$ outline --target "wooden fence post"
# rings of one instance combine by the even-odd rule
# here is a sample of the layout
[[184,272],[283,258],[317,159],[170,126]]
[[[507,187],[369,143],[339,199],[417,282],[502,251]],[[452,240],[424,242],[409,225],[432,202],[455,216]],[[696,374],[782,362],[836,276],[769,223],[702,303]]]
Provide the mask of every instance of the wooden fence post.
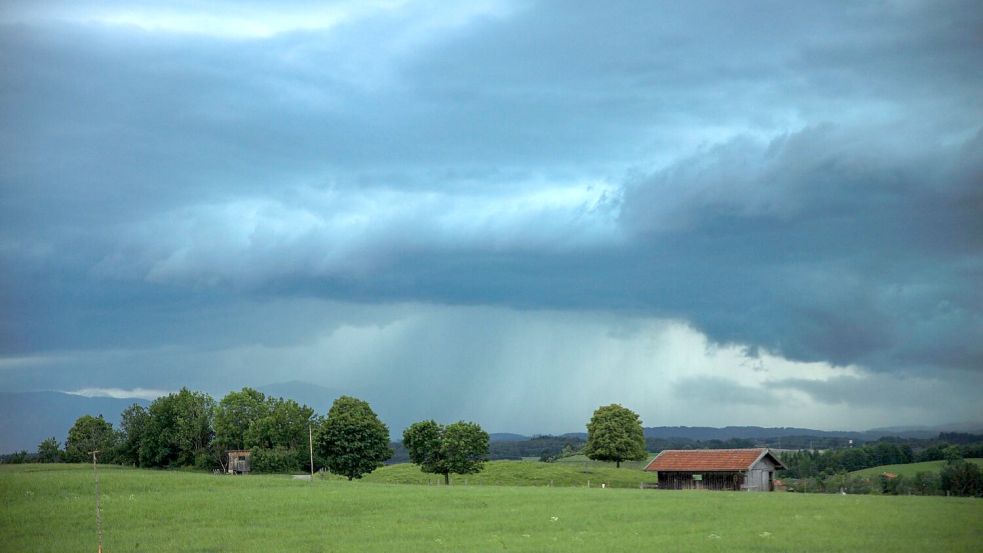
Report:
[[97,530],[98,536],[98,553],[102,553],[103,549],[102,545],[103,537],[101,523],[100,491],[99,486],[99,480],[97,468],[97,455],[100,451],[96,450],[91,452],[92,453],[93,467],[95,479],[96,507]]

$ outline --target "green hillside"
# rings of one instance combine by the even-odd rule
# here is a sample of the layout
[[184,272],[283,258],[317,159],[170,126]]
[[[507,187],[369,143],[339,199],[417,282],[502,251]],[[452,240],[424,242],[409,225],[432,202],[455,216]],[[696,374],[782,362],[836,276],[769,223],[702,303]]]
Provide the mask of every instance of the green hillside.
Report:
[[[585,455],[574,455],[557,459],[554,463],[577,465],[588,468],[615,468],[616,464],[612,462],[596,461],[588,459]],[[621,468],[641,470],[655,457],[656,453],[649,453],[647,457],[641,461],[626,461],[621,463]]]
[[[645,472],[637,468],[614,468],[614,463],[599,465],[576,463],[545,463],[533,461],[489,461],[481,473],[470,475],[452,475],[452,485],[487,485],[510,486],[547,486],[552,485],[558,487],[587,487],[589,481],[592,487],[599,487],[603,482],[607,487],[632,488],[639,488],[641,482],[653,482],[657,480],[654,474]],[[368,482],[410,484],[442,483],[442,476],[421,472],[418,466],[411,464],[397,464],[380,468],[363,479]]]
[[[918,552],[925,551],[976,552],[983,541],[983,501],[967,498],[716,492],[682,492],[649,490],[482,486],[416,486],[330,480],[298,481],[286,476],[234,476],[104,467],[101,477],[105,552],[227,552],[244,553],[280,551],[315,552],[463,552],[474,551],[635,553],[642,551],[709,552]],[[62,552],[96,550],[92,468],[84,465],[0,465],[0,551]]]
[[[907,477],[913,476],[919,472],[931,472],[938,473],[946,461],[930,461],[925,462],[895,465],[886,465],[864,469],[850,473],[870,477],[877,476],[885,472],[888,472]],[[967,461],[975,463],[983,468],[983,459],[967,459]]]

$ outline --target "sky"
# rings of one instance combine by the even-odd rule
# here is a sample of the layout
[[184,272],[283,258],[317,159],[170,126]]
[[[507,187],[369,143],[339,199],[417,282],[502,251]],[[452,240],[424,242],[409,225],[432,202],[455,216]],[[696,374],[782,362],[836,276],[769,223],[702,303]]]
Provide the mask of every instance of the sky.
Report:
[[0,12],[0,391],[56,390],[149,398],[186,386],[220,396],[232,389],[295,381],[368,398],[394,431],[415,420],[475,420],[491,431],[541,433],[581,431],[597,406],[618,402],[638,412],[645,425],[752,425],[847,429],[983,421],[983,32],[980,2],[897,1],[839,4],[800,2],[517,2],[509,1],[207,2],[5,0]]

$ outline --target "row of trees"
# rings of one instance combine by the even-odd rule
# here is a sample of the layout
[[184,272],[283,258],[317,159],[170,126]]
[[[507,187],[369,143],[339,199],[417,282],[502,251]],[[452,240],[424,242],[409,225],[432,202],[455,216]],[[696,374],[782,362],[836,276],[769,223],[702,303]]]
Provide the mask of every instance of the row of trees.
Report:
[[[217,402],[207,394],[184,389],[154,400],[147,409],[135,403],[122,412],[119,431],[101,416],[82,415],[69,431],[64,451],[59,450],[57,441],[51,437],[38,446],[38,461],[88,462],[93,451],[99,451],[99,461],[152,468],[191,467],[225,469],[225,451],[250,449],[252,469],[258,472],[292,472],[312,469],[308,441],[312,439],[314,469],[321,467],[352,480],[372,471],[393,456],[388,429],[366,402],[346,395],[336,400],[324,418],[316,414],[313,408],[288,399],[269,397],[251,387],[230,393]],[[489,435],[476,423],[460,421],[446,426],[431,420],[414,423],[403,432],[403,444],[409,460],[426,472],[443,476],[447,484],[451,474],[479,473],[489,452]],[[617,404],[597,408],[588,425],[588,437],[582,451],[591,459],[610,461],[641,460],[647,455],[641,422],[637,414]]]
[[[41,462],[80,462],[89,460],[92,451],[99,451],[100,461],[151,468],[186,467],[211,468],[224,467],[224,453],[229,450],[250,449],[252,470],[270,473],[311,470],[307,440],[313,438],[315,468],[323,467],[354,480],[392,457],[394,445],[400,450],[401,458],[420,465],[422,471],[442,475],[447,483],[450,475],[478,473],[489,454],[489,436],[476,424],[463,421],[444,426],[432,420],[415,423],[404,431],[402,444],[389,443],[388,430],[365,401],[345,396],[335,401],[325,418],[318,416],[312,408],[288,399],[269,397],[249,387],[226,395],[217,403],[207,394],[186,389],[157,399],[147,408],[134,404],[123,411],[118,432],[103,416],[82,415],[70,429],[63,452],[53,436],[40,444],[35,459]],[[641,460],[648,454],[639,415],[617,404],[597,408],[587,426],[588,439],[543,437],[532,440],[533,446],[549,460],[556,457],[546,452],[554,447],[561,454],[585,453],[591,459],[610,461]]]
[[820,475],[808,478],[790,479],[785,481],[789,491],[813,493],[881,494],[900,495],[928,495],[983,496],[983,475],[978,465],[961,459],[945,462],[939,472],[921,471],[910,476],[885,474],[872,476],[842,472],[829,475]]
[[842,472],[849,472],[877,466],[941,460],[954,461],[959,459],[983,457],[983,444],[979,443],[952,444],[943,442],[936,443],[917,452],[905,441],[889,438],[885,438],[876,442],[857,447],[822,451],[810,450],[782,453],[781,458],[788,468],[779,475],[784,478],[810,478],[830,476]]
[[[69,462],[90,460],[92,451],[99,451],[99,461],[142,467],[187,467],[212,468],[222,465],[225,450],[231,449],[256,449],[263,458],[262,451],[291,452],[290,468],[300,468],[307,457],[298,454],[306,451],[309,426],[321,424],[313,409],[282,398],[268,398],[260,392],[248,388],[228,394],[218,404],[207,394],[186,389],[158,398],[146,408],[135,403],[122,412],[118,431],[102,416],[85,415],[77,419],[68,433],[64,450],[58,453],[55,438],[46,439],[39,447],[39,458],[42,449],[55,452],[60,459]],[[43,460],[50,460],[52,455],[45,455]]]
[[[146,408],[135,403],[122,412],[118,431],[100,415],[79,417],[68,433],[63,451],[53,437],[40,443],[36,457],[39,462],[82,462],[90,460],[93,451],[98,451],[100,462],[151,468],[194,467],[204,469],[225,467],[225,451],[247,449],[251,451],[251,468],[258,472],[290,472],[312,470],[308,440],[313,444],[313,469],[322,468],[353,480],[376,469],[393,455],[388,428],[365,401],[347,396],[336,399],[325,417],[318,416],[312,408],[288,399],[269,397],[251,387],[230,393],[217,402],[207,394],[185,389],[156,399]],[[443,426],[432,420],[415,423],[404,432],[404,440],[412,461],[420,465],[423,471],[443,475],[448,482],[451,473],[466,474],[480,471],[488,452],[489,436],[478,424],[463,421]]]
[[824,474],[829,475],[841,472],[848,472],[876,466],[895,464],[905,464],[913,462],[915,458],[911,446],[884,441],[858,447],[823,451],[808,450],[784,453],[781,456],[782,461],[789,468],[780,475],[789,478],[808,478]]

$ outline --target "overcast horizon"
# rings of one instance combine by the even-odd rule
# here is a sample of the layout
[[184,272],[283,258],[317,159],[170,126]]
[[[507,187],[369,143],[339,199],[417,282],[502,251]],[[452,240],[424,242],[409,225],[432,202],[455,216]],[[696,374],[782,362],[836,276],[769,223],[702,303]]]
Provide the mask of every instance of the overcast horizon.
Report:
[[978,2],[891,1],[843,4],[768,2],[625,3],[364,1],[360,2],[43,2],[11,0],[0,15],[0,392],[43,390],[148,398],[186,386],[220,396],[229,390],[295,381],[368,396],[385,421],[474,419],[490,431],[538,433],[579,431],[597,406],[617,402],[637,411],[647,426],[792,426],[834,430],[983,421],[983,33],[983,6]]

